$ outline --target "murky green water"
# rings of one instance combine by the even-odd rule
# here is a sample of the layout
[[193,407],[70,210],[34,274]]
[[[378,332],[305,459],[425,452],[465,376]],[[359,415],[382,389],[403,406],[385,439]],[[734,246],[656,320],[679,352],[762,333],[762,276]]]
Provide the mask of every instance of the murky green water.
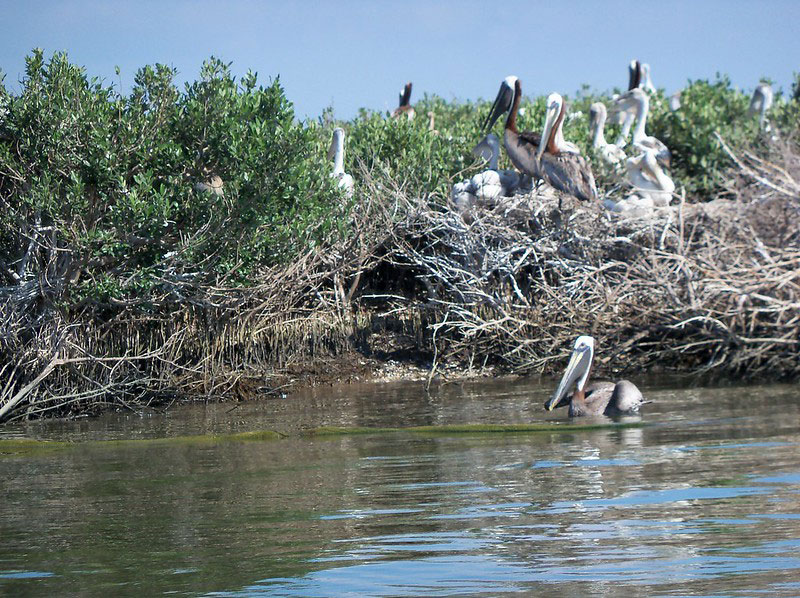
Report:
[[270,428],[288,432],[321,425],[382,426],[494,422],[515,423],[567,419],[563,411],[546,415],[541,406],[552,386],[497,382],[449,387],[427,396],[419,384],[328,389],[259,404],[181,407],[163,415],[116,415],[75,423],[54,422],[1,430],[0,435],[72,440],[75,447],[37,454],[0,456],[0,595],[37,595],[388,596],[495,595],[518,592],[576,596],[696,595],[709,596],[800,596],[800,386],[678,390],[656,385],[646,386],[645,427],[528,434],[417,435],[407,433],[251,442],[98,443],[103,439],[152,438]]

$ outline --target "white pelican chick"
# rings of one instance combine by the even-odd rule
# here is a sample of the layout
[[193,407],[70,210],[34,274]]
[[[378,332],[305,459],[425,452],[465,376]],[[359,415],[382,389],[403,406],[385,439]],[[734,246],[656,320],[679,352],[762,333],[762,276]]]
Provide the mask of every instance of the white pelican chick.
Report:
[[331,176],[338,180],[338,186],[344,190],[345,194],[348,198],[353,196],[354,186],[353,177],[349,174],[345,173],[343,164],[344,160],[344,150],[345,132],[342,128],[336,127],[333,132],[333,136],[328,155],[328,159],[333,159],[334,163],[334,167]]
[[489,133],[473,148],[472,153],[477,157],[488,161],[489,165],[488,169],[475,175],[470,179],[454,185],[451,194],[451,198],[460,211],[468,209],[478,202],[492,202],[502,197],[511,196],[520,187],[523,177],[515,171],[498,169],[499,149],[499,140],[495,134]]

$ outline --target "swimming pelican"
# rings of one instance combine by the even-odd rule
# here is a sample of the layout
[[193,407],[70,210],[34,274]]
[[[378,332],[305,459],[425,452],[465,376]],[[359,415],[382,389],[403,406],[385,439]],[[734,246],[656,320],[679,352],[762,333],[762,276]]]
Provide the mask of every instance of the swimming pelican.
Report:
[[591,169],[584,157],[580,155],[576,145],[563,141],[562,125],[566,110],[562,97],[557,93],[552,93],[547,97],[544,129],[541,137],[542,141],[538,147],[536,157],[540,162],[542,175],[546,182],[556,189],[563,191],[581,200],[592,200],[597,199],[597,190]]
[[640,88],[635,88],[623,94],[616,100],[613,109],[628,111],[632,108],[635,108],[636,127],[634,128],[632,142],[634,149],[641,152],[654,151],[659,162],[669,167],[671,159],[671,153],[664,143],[652,136],[648,136],[645,131],[647,116],[649,112],[649,99],[646,93]]
[[518,170],[534,179],[544,179],[536,154],[539,148],[541,138],[538,133],[528,131],[518,132],[516,125],[516,120],[522,94],[520,80],[515,76],[507,76],[501,85],[491,110],[484,123],[482,129],[488,131],[502,114],[508,111],[504,129],[504,144],[507,153],[512,163]]
[[607,117],[607,110],[605,104],[598,102],[591,105],[589,121],[593,139],[592,146],[604,162],[612,166],[616,166],[626,159],[626,154],[622,149],[614,144],[609,144],[604,137],[604,128]]
[[412,83],[408,82],[401,91],[399,97],[399,106],[392,112],[391,117],[394,118],[398,118],[404,115],[406,116],[408,120],[413,120],[415,116],[415,110],[410,104],[410,100],[412,88]]
[[748,117],[758,113],[759,115],[759,128],[769,131],[769,124],[767,123],[765,128],[767,110],[771,107],[773,100],[773,90],[769,84],[762,82],[755,89],[748,110]]
[[[568,365],[554,394],[545,404],[545,408],[550,411],[557,407],[569,405],[569,417],[576,417],[590,415],[614,415],[636,413],[640,405],[644,402],[642,394],[634,384],[626,380],[622,380],[616,383],[603,381],[587,384],[594,355],[594,339],[590,336],[579,336],[576,340]],[[574,384],[575,389],[571,396],[567,394]]]
[[345,133],[342,128],[336,127],[333,132],[333,136],[328,155],[328,159],[334,159],[334,169],[330,175],[338,180],[338,186],[343,189],[347,197],[352,197],[354,188],[354,182],[352,176],[344,172],[344,168],[343,164],[344,158],[344,147]]

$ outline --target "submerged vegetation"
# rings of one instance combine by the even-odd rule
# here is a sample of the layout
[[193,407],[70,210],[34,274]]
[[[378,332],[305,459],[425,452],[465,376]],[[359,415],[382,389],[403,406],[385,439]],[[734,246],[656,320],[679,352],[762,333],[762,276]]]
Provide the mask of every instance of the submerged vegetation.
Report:
[[[423,359],[433,371],[445,360],[475,369],[489,365],[511,372],[550,372],[579,332],[597,336],[602,369],[611,370],[622,357],[632,370],[658,365],[682,371],[708,370],[740,376],[796,377],[799,372],[800,163],[797,134],[800,100],[778,96],[770,112],[771,134],[760,133],[756,119],[747,117],[749,96],[731,87],[728,78],[692,82],[681,93],[681,110],[672,113],[662,92],[652,101],[648,129],[672,149],[672,176],[682,192],[674,207],[645,220],[614,220],[599,206],[566,202],[560,212],[554,200],[529,194],[484,211],[468,223],[448,208],[449,187],[485,167],[472,154],[489,102],[450,102],[427,96],[415,104],[416,120],[388,120],[385,114],[364,110],[349,123],[336,122],[327,112],[316,122],[298,122],[278,78],[264,87],[251,73],[236,81],[228,65],[214,58],[204,64],[198,80],[178,88],[175,70],[158,64],[140,69],[129,93],[89,76],[60,53],[47,59],[38,51],[30,55],[19,93],[0,92],[0,420],[91,411],[108,406],[131,407],[183,397],[244,398],[281,389],[332,365],[342,355]],[[564,135],[590,156],[589,105],[609,98],[583,89],[571,102]],[[345,169],[356,178],[356,194],[349,200],[338,189],[325,154],[336,125],[347,129]],[[519,129],[539,130],[544,117],[544,97],[523,99]],[[601,195],[618,192],[612,176],[600,176]],[[203,185],[216,176],[223,182],[217,193]],[[435,115],[435,130],[429,130],[428,112]]]

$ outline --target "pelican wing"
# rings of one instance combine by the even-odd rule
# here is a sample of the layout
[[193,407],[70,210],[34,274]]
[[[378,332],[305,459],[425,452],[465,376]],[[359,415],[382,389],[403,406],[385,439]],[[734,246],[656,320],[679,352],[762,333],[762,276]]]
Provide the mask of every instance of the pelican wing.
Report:
[[545,181],[554,188],[567,193],[583,201],[596,200],[598,196],[594,176],[588,163],[583,156],[566,153],[555,155],[546,153],[542,155],[541,164]]
[[532,177],[539,179],[543,178],[539,162],[536,156],[541,139],[541,135],[537,133],[528,131],[517,133],[506,128],[504,136],[504,144],[507,153],[513,165],[520,171]]
[[639,407],[644,401],[642,394],[634,384],[626,380],[621,380],[615,384],[605,414],[632,413],[637,412]]

